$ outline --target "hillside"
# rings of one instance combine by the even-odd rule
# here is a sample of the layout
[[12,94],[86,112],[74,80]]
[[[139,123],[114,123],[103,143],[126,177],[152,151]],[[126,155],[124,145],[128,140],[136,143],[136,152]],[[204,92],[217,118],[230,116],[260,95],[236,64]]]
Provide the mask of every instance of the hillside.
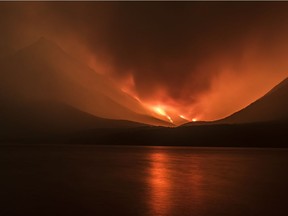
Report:
[[288,78],[280,83],[262,97],[254,102],[243,109],[223,119],[216,122],[217,123],[246,123],[263,122],[284,121],[288,121]]
[[170,125],[170,124],[150,116],[148,111],[136,100],[122,92],[110,81],[76,60],[64,52],[59,46],[48,40],[41,38],[40,40],[8,57],[0,63],[0,97],[7,98],[11,101],[15,100],[20,104],[31,104],[44,101],[66,104],[84,112],[103,118],[127,120],[155,125]]
[[0,109],[1,129],[0,134],[1,140],[10,140],[22,138],[31,138],[47,136],[51,136],[59,134],[72,134],[76,132],[88,130],[109,129],[141,127],[146,126],[145,124],[122,120],[115,120],[100,118],[76,109],[70,106],[64,104],[49,102],[36,102],[28,104],[23,104],[13,101],[4,101],[2,98]]

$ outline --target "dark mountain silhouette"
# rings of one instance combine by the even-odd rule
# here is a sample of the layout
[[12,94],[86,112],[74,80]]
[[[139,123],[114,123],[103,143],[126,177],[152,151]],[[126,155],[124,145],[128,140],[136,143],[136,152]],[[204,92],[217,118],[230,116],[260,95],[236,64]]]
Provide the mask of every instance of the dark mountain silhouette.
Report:
[[288,121],[288,78],[287,78],[277,85],[262,97],[257,100],[241,110],[234,113],[226,118],[215,121],[189,122],[180,126],[193,126],[202,125],[225,124],[239,124],[269,122],[284,122]]
[[[4,142],[11,141],[19,142],[52,143],[102,144],[147,145],[180,145],[199,146],[278,147],[286,147],[287,143],[286,137],[288,114],[288,78],[282,82],[258,100],[243,109],[224,119],[213,122],[196,122],[185,124],[186,127],[169,128],[165,127],[151,127],[144,123],[166,126],[172,125],[149,116],[146,110],[135,100],[117,89],[113,83],[70,57],[56,45],[44,39],[42,39],[36,43],[12,55],[0,64],[0,116],[1,122],[0,141]],[[128,120],[138,121],[143,123],[135,123]]]
[[262,97],[254,102],[243,109],[221,120],[214,122],[217,123],[231,123],[235,124],[244,123],[265,122],[284,121],[288,121],[288,78],[285,79]]
[[40,102],[28,103],[25,104],[14,101],[4,101],[2,98],[0,109],[1,128],[0,135],[0,139],[5,140],[11,140],[25,138],[43,137],[75,133],[76,132],[94,129],[125,128],[142,127],[147,125],[139,123],[123,120],[115,120],[99,118],[79,110],[70,106],[58,103],[44,101]]
[[117,119],[121,119],[157,125],[171,125],[170,123],[151,117],[147,111],[143,108],[139,102],[117,89],[113,83],[84,65],[78,62],[67,54],[59,47],[51,41],[41,38],[40,40],[28,47],[21,50],[0,62],[0,98],[6,98],[4,102],[13,101],[18,105],[27,107],[31,107],[36,104],[49,102],[51,104],[55,103],[58,104],[68,105],[82,111],[102,118]]

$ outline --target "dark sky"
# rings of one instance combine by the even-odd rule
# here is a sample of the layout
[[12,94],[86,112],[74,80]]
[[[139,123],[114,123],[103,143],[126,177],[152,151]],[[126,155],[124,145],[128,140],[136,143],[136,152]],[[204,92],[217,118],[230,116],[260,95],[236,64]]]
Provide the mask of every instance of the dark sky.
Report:
[[41,36],[50,38],[70,53],[88,64],[100,73],[103,73],[115,80],[133,95],[138,97],[144,102],[151,104],[158,104],[178,110],[178,113],[186,113],[189,118],[199,114],[199,118],[212,119],[222,117],[241,108],[263,94],[288,74],[288,65],[286,57],[288,53],[288,2],[85,2],[59,2],[19,3],[9,2],[0,4],[1,47],[12,48],[16,49],[31,43]]

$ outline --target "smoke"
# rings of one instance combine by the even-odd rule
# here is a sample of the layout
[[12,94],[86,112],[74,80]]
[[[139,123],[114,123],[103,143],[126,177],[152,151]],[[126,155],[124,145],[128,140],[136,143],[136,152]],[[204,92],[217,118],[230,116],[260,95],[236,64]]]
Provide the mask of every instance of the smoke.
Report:
[[287,16],[288,3],[284,2],[84,2],[8,2],[0,3],[1,47],[8,45],[16,49],[27,45],[43,36],[55,41],[68,52],[87,64],[98,72],[104,74],[117,82],[121,88],[125,88],[129,94],[139,98],[144,103],[155,105],[163,105],[178,114],[184,115],[191,119],[195,117],[205,120],[211,120],[223,117],[244,107],[262,95],[288,74],[288,65],[286,58],[288,53],[287,36],[288,14]]

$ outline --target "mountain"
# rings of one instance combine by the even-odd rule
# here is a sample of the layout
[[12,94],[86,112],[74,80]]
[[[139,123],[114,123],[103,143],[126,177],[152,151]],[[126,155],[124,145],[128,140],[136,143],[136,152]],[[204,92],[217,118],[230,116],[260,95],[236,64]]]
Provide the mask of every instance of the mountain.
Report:
[[121,91],[110,81],[103,76],[98,74],[83,64],[74,59],[63,51],[59,46],[48,40],[42,37],[39,41],[21,50],[10,56],[5,58],[5,61],[0,62],[0,97],[9,99],[5,101],[16,101],[17,104],[21,104],[29,107],[32,104],[49,101],[49,103],[65,104],[74,108],[98,117],[112,119],[127,120],[155,125],[170,125],[170,124],[158,119],[152,117],[146,109],[136,100]]
[[0,115],[1,122],[0,139],[6,139],[11,140],[18,138],[32,138],[44,136],[49,136],[57,134],[69,134],[81,131],[100,129],[108,129],[140,127],[147,126],[144,124],[123,120],[115,120],[99,118],[67,105],[59,103],[44,101],[23,104],[15,101],[5,101],[1,98]]
[[288,78],[285,79],[262,97],[254,102],[243,109],[221,120],[214,122],[217,123],[229,123],[235,124],[244,123],[265,122],[284,121],[288,121]]
[[238,124],[272,122],[283,122],[288,121],[288,78],[286,78],[267,93],[262,97],[257,100],[241,110],[225,118],[215,121],[190,122],[180,126],[196,126],[203,125],[226,124]]

